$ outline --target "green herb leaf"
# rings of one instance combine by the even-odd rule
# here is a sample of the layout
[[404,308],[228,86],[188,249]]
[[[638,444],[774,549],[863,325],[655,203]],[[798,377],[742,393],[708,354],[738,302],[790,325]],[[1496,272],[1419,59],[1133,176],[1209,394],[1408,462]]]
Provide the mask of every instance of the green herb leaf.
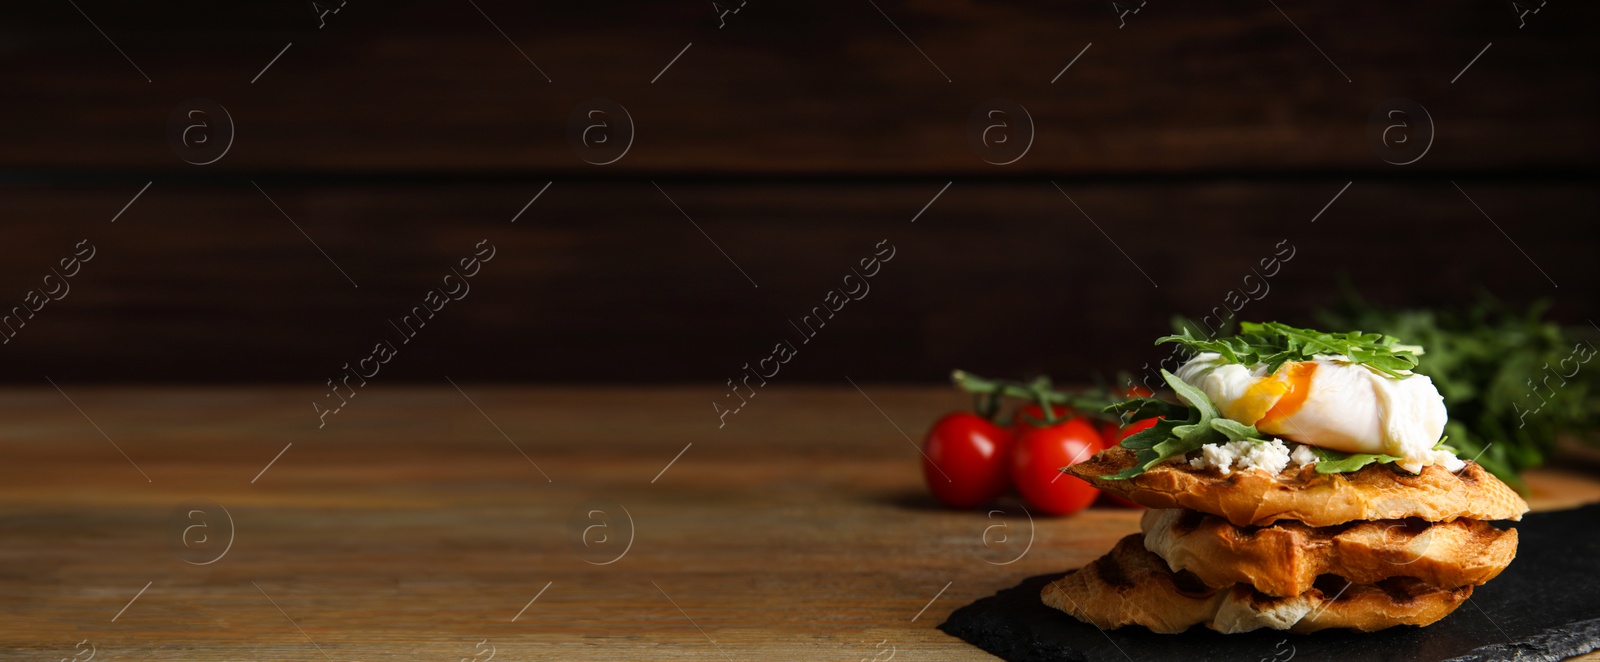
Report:
[[1102,411],[1128,421],[1159,417],[1164,418],[1182,418],[1187,417],[1189,411],[1188,407],[1152,397],[1139,397],[1105,407]]
[[1208,396],[1202,391],[1163,369],[1161,373],[1168,384],[1174,391],[1188,406],[1199,410],[1202,416],[1202,421],[1208,421],[1213,418],[1221,417],[1220,413],[1210,401]]
[[1210,421],[1211,428],[1221,433],[1230,441],[1251,441],[1259,443],[1267,443],[1267,440],[1261,439],[1259,431],[1253,426],[1246,425],[1230,419],[1222,418],[1215,418]]
[[1312,451],[1320,458],[1315,466],[1317,472],[1324,474],[1353,472],[1373,463],[1388,463],[1400,460],[1402,458],[1383,454],[1354,454],[1317,447],[1312,447]]
[[1311,360],[1317,355],[1343,355],[1353,363],[1364,365],[1390,378],[1398,379],[1408,376],[1405,372],[1415,368],[1423,351],[1419,346],[1401,344],[1397,338],[1386,335],[1355,331],[1338,334],[1293,327],[1275,322],[1263,323],[1241,322],[1239,335],[1206,339],[1198,337],[1191,328],[1184,328],[1182,333],[1157,339],[1157,343],[1178,343],[1195,352],[1216,352],[1227,362],[1250,366],[1265,364],[1269,372],[1275,372],[1285,363]]
[[1123,439],[1119,445],[1125,448],[1137,451],[1150,449],[1169,438],[1173,436],[1172,429],[1180,425],[1181,421],[1162,420],[1150,428],[1137,432]]
[[[1188,407],[1148,398],[1140,398],[1106,408],[1108,412],[1114,409],[1137,412],[1165,411],[1168,415],[1152,427],[1129,436],[1120,443],[1123,447],[1137,452],[1134,466],[1103,478],[1115,480],[1133,478],[1162,463],[1196,450],[1207,444],[1246,440],[1264,443],[1255,427],[1222,418],[1203,392],[1179,379],[1168,371],[1162,369],[1161,374],[1171,388],[1188,403]],[[1180,413],[1184,415],[1182,421],[1176,416]]]

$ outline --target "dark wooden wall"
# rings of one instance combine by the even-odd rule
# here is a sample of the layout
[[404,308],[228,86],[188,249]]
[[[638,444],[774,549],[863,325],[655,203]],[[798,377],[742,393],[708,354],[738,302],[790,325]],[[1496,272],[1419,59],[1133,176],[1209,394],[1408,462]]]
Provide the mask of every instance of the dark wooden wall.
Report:
[[[1458,304],[1486,291],[1515,304],[1552,298],[1556,317],[1575,324],[1598,317],[1593,288],[1597,244],[1595,6],[1558,0],[1520,18],[1508,3],[1149,3],[1120,20],[1109,2],[747,2],[720,27],[710,3],[376,2],[353,0],[319,20],[310,3],[76,2],[39,3],[7,9],[0,48],[0,312],[21,304],[84,239],[98,250],[68,286],[0,347],[0,381],[323,381],[358,359],[483,239],[497,248],[462,300],[449,303],[384,369],[384,380],[723,381],[763,356],[885,239],[896,249],[859,301],[850,301],[783,369],[784,380],[938,380],[952,367],[1013,374],[1041,370],[1076,379],[1158,359],[1148,343],[1173,315],[1205,316],[1277,251],[1295,251],[1240,316],[1301,322],[1336,295],[1341,275],[1388,304]],[[168,115],[195,96],[220,102],[236,125],[232,149],[210,166],[185,164],[167,143]],[[631,150],[615,164],[591,166],[568,144],[568,116],[595,96],[623,104],[637,129]],[[1015,164],[990,165],[970,146],[970,116],[992,97],[1024,105],[1035,126],[1034,146]],[[1392,166],[1370,138],[1373,111],[1397,96],[1420,102],[1434,123],[1432,148],[1415,164]]]

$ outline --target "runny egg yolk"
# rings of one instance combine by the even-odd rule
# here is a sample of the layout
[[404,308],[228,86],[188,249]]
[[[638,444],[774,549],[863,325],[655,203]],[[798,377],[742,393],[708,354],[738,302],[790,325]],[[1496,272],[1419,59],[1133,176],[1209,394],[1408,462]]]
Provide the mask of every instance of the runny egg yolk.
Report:
[[1302,407],[1310,393],[1313,376],[1318,366],[1316,362],[1300,362],[1284,365],[1277,376],[1282,380],[1273,379],[1272,382],[1287,390],[1282,391],[1282,396],[1262,416],[1256,425],[1260,430],[1264,425],[1268,428],[1277,428],[1277,423],[1296,413]]
[[1227,418],[1251,425],[1262,419],[1288,391],[1289,384],[1270,377],[1257,379],[1250,384],[1239,397],[1230,401],[1226,400],[1219,403],[1221,412]]
[[1315,362],[1298,362],[1284,365],[1276,374],[1255,380],[1235,400],[1224,402],[1221,413],[1228,418],[1269,431],[1261,426],[1276,428],[1275,424],[1297,412],[1305,402],[1310,393],[1312,377],[1317,367]]

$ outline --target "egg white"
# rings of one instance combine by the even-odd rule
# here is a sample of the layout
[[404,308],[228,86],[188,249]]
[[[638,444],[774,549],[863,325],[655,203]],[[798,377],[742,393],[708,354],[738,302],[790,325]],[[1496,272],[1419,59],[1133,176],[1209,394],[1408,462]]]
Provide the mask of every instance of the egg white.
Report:
[[1460,468],[1461,462],[1448,452],[1432,450],[1442,434],[1448,415],[1441,395],[1428,376],[1412,374],[1395,380],[1339,356],[1316,356],[1303,404],[1285,415],[1263,417],[1288,392],[1287,363],[1276,372],[1268,375],[1265,365],[1247,366],[1225,362],[1217,353],[1202,353],[1181,367],[1175,376],[1201,390],[1225,417],[1257,427],[1262,433],[1306,444],[1343,452],[1385,454],[1401,458],[1396,464],[1413,473],[1430,464],[1443,464],[1452,471]]

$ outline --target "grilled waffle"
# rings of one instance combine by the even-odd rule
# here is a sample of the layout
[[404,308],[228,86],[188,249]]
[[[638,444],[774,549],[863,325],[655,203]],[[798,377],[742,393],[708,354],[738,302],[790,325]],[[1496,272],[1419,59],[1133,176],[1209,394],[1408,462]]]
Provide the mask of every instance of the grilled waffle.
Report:
[[1436,522],[1464,518],[1483,520],[1519,520],[1528,506],[1512,489],[1470,460],[1461,471],[1452,473],[1437,465],[1425,467],[1420,474],[1406,474],[1376,463],[1351,473],[1318,474],[1312,466],[1289,469],[1275,476],[1251,469],[1226,476],[1180,463],[1161,464],[1129,480],[1109,480],[1102,478],[1135,465],[1135,452],[1114,446],[1067,470],[1108,492],[1152,508],[1186,508],[1225,517],[1236,526],[1264,526],[1280,520],[1295,520],[1316,528],[1363,520],[1393,520],[1413,518]]
[[1162,558],[1171,570],[1191,572],[1208,587],[1225,587],[1243,583],[1270,596],[1297,596],[1311,589],[1318,576],[1331,573],[1358,584],[1373,584],[1392,577],[1411,577],[1444,589],[1483,584],[1497,576],[1515,557],[1518,538],[1515,530],[1501,530],[1479,520],[1458,519],[1448,522],[1433,523],[1417,520],[1395,521],[1367,521],[1316,529],[1294,521],[1281,521],[1266,527],[1237,527],[1222,518],[1186,509],[1147,510],[1142,521],[1144,547]]
[[1045,604],[1104,629],[1138,624],[1158,633],[1178,633],[1200,623],[1225,634],[1266,628],[1304,633],[1336,627],[1372,631],[1399,625],[1428,625],[1448,615],[1472,594],[1472,585],[1451,589],[1434,588],[1412,577],[1391,578],[1372,584],[1353,584],[1327,574],[1310,589],[1293,597],[1275,597],[1262,594],[1243,584],[1221,589],[1210,588],[1190,573],[1171,571],[1160,557],[1146,549],[1140,533],[1124,537],[1110,553],[1046,586],[1041,596]]

